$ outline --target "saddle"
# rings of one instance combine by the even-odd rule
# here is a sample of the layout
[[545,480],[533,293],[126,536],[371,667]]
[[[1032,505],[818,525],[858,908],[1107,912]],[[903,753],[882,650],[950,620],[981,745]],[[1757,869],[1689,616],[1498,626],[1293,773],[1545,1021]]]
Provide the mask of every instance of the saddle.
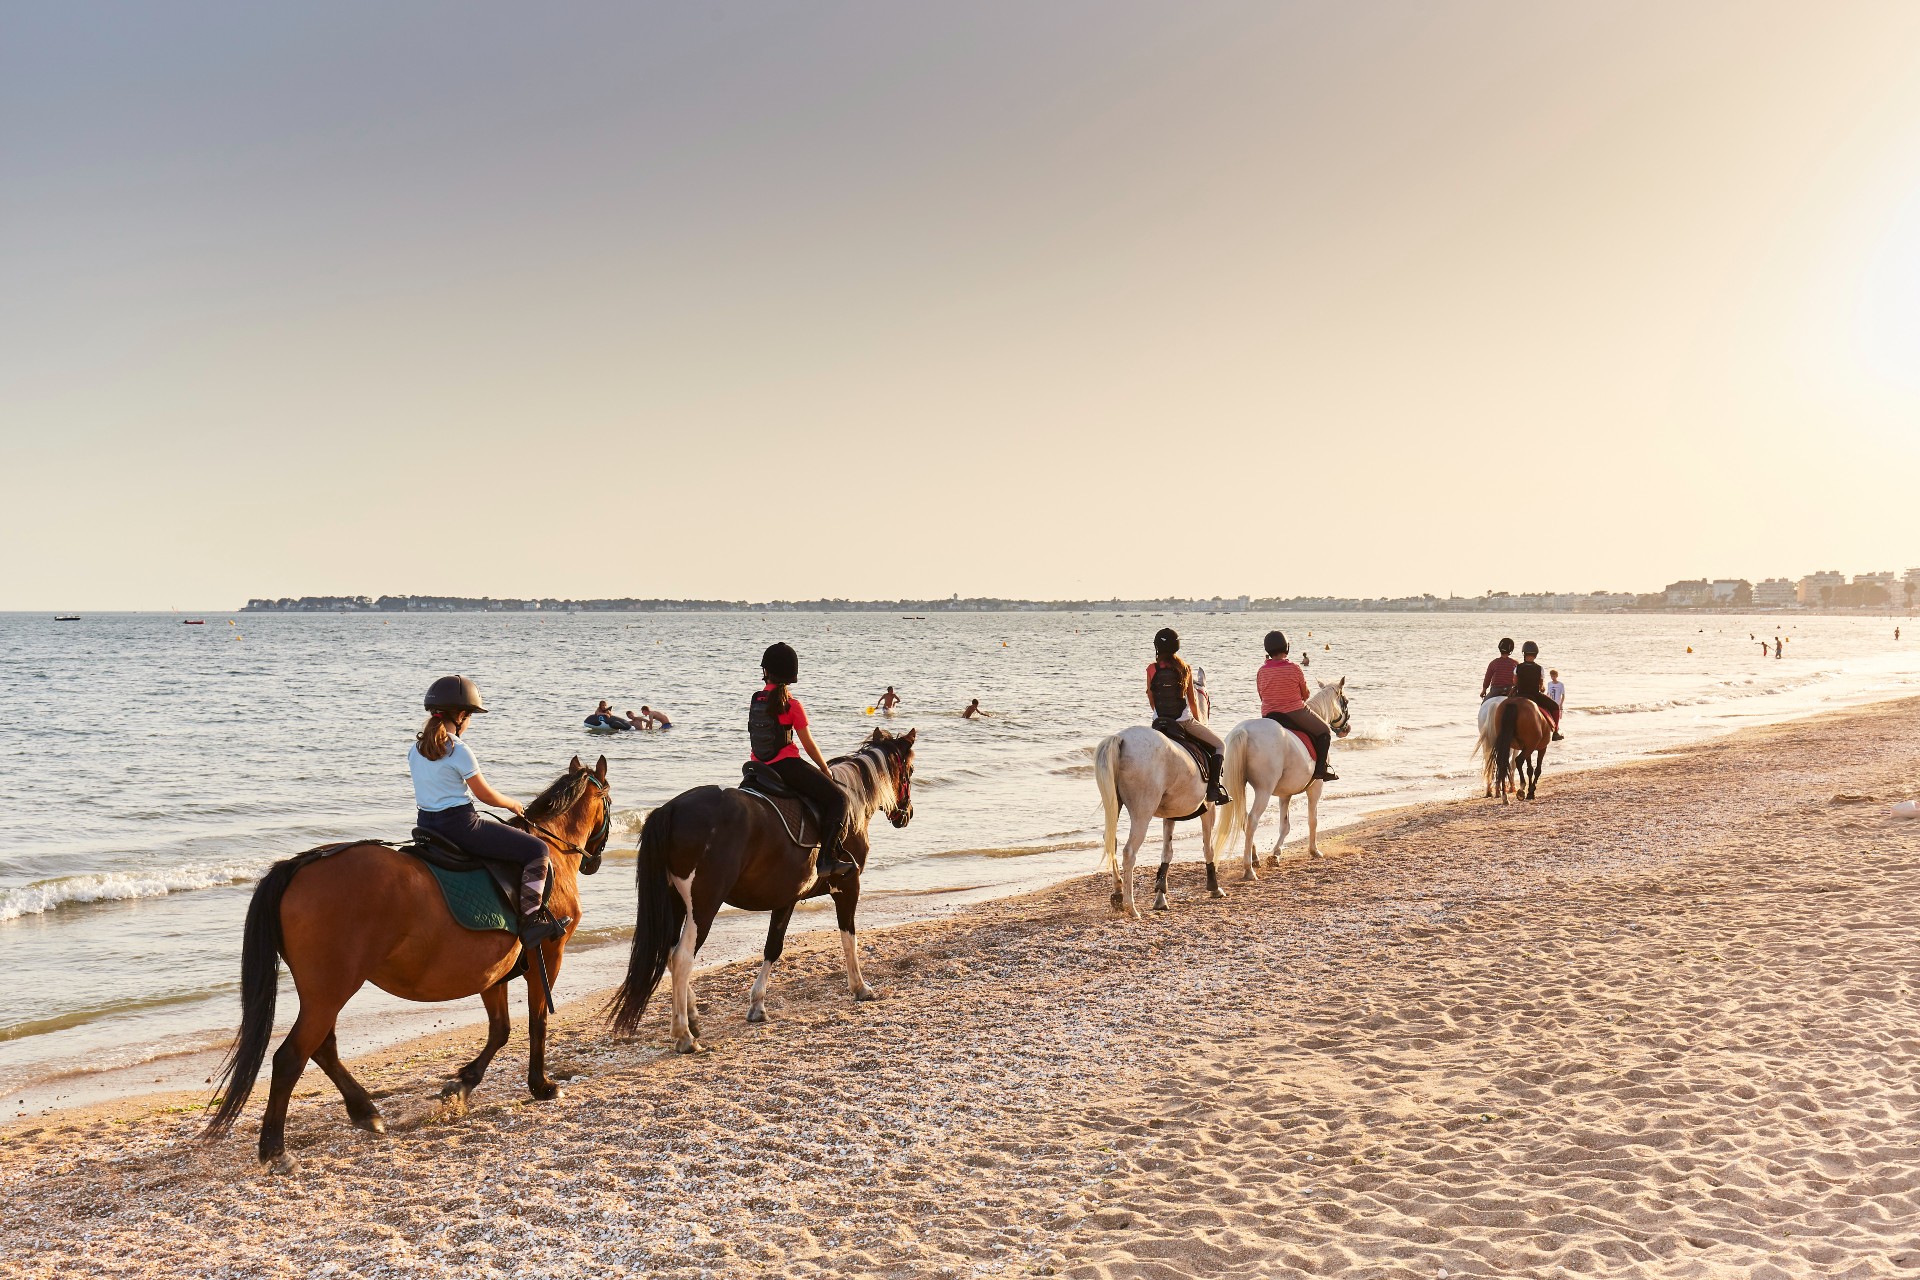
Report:
[[[1179,729],[1179,721],[1158,716],[1151,723],[1151,727],[1188,753],[1203,780],[1209,776],[1209,755],[1206,748]],[[1201,807],[1177,821],[1187,821],[1198,817],[1206,811],[1204,799]]]
[[[452,913],[463,927],[481,931],[500,930],[515,932],[519,914],[520,864],[484,860],[468,853],[444,835],[415,826],[409,843],[388,846],[424,862],[432,870]],[[543,889],[543,905],[550,903],[555,881],[550,870]],[[518,977],[524,970],[524,958],[509,977]],[[483,883],[492,888],[491,900],[479,885]]]
[[782,823],[790,840],[800,848],[817,848],[820,844],[824,823],[816,807],[784,782],[776,772],[750,760],[744,765],[738,790],[754,797],[771,807]]

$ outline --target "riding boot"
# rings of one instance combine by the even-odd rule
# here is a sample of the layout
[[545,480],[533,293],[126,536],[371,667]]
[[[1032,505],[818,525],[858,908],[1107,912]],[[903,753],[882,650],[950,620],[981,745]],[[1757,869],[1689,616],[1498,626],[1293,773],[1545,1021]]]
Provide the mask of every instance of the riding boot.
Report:
[[1221,775],[1223,764],[1223,755],[1219,752],[1208,752],[1208,777],[1207,782],[1209,802],[1216,805],[1224,805],[1229,803],[1231,798],[1224,789],[1221,780]]
[[1315,776],[1316,780],[1326,782],[1339,780],[1339,776],[1331,770],[1326,760],[1322,759],[1319,763]]
[[1552,732],[1551,739],[1556,742],[1564,740],[1564,736],[1557,728]]
[[842,851],[840,835],[836,834],[830,837],[823,837],[815,866],[816,874],[823,879],[832,879],[858,870],[857,864]]
[[569,918],[556,918],[542,900],[549,870],[544,860],[536,860],[527,864],[523,874],[519,897],[519,918],[517,931],[524,947],[534,947],[551,938],[564,935],[571,922]]

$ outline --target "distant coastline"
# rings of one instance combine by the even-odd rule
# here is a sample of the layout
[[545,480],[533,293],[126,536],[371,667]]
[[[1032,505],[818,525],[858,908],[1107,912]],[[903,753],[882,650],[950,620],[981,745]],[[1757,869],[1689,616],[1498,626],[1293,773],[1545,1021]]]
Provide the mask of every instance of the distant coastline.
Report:
[[1677,601],[1670,590],[1644,594],[1598,591],[1589,593],[1492,593],[1471,597],[1425,595],[1393,598],[1269,597],[1048,600],[950,596],[945,599],[859,600],[833,599],[752,601],[738,600],[610,598],[578,599],[420,596],[313,596],[248,600],[241,613],[465,613],[469,612],[618,613],[693,612],[827,612],[924,614],[964,612],[1039,612],[1084,613],[1107,611],[1174,613],[1316,612],[1551,613],[1876,614],[1898,609],[1887,597],[1865,604],[1770,602],[1715,599]]

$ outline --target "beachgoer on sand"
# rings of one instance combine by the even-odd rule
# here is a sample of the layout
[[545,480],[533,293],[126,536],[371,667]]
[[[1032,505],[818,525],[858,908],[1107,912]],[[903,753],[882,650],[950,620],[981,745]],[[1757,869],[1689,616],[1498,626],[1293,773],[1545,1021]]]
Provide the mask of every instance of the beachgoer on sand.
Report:
[[819,809],[823,830],[815,871],[822,879],[857,871],[857,865],[842,852],[841,845],[848,809],[847,795],[831,777],[826,761],[810,733],[808,717],[800,701],[788,691],[798,677],[798,657],[793,647],[778,641],[764,651],[762,660],[763,688],[752,695],[749,706],[748,727],[752,760],[772,771],[791,788],[813,802]]
[[1172,628],[1164,628],[1155,634],[1153,641],[1155,661],[1146,668],[1146,697],[1155,714],[1155,728],[1198,744],[1205,750],[1208,762],[1208,794],[1211,804],[1224,804],[1230,801],[1220,781],[1224,743],[1218,735],[1194,715],[1195,697],[1192,670],[1178,655],[1181,640]]
[[407,756],[416,798],[418,826],[443,837],[475,857],[521,865],[518,932],[527,946],[564,934],[569,920],[556,920],[541,902],[548,872],[548,846],[539,837],[498,822],[481,821],[472,800],[524,816],[522,804],[492,789],[481,774],[476,756],[461,737],[472,715],[487,712],[475,682],[459,674],[435,679],[424,698],[429,715]]
[[1282,727],[1305,733],[1312,743],[1316,761],[1313,777],[1325,781],[1339,780],[1330,768],[1331,726],[1306,704],[1310,694],[1304,671],[1289,659],[1289,643],[1282,631],[1274,630],[1266,634],[1263,645],[1268,659],[1256,672],[1256,687],[1263,717],[1278,722]]

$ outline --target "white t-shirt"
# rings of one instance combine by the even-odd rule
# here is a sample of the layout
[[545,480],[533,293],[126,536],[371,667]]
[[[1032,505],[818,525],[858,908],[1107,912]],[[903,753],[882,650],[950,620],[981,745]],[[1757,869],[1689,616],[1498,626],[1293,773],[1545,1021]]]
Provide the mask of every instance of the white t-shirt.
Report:
[[438,760],[429,760],[421,754],[417,743],[409,749],[408,762],[416,797],[417,809],[429,812],[438,812],[471,803],[466,780],[479,772],[477,762],[468,745],[456,736],[447,755]]
[[1546,691],[1549,697],[1553,699],[1556,704],[1564,708],[1566,700],[1566,693],[1564,683],[1557,680],[1549,682],[1546,687]]

